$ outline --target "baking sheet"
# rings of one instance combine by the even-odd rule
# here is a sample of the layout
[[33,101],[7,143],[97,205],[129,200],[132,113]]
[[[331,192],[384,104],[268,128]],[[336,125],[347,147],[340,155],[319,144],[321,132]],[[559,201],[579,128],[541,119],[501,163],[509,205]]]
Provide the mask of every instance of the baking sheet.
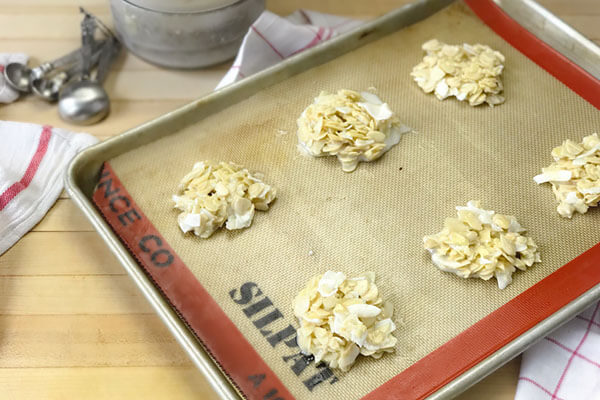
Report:
[[[567,138],[578,139],[597,130],[600,120],[598,111],[494,34],[460,3],[428,19],[265,90],[248,99],[179,132],[109,160],[135,201],[286,386],[297,398],[359,398],[386,381],[598,242],[599,234],[592,229],[600,222],[597,210],[569,221],[558,217],[550,187],[536,186],[530,178],[551,161],[550,150]],[[396,354],[377,360],[361,359],[347,375],[336,372],[337,383],[320,385],[310,393],[283,358],[287,353],[274,350],[228,294],[246,282],[256,282],[285,317],[274,323],[273,330],[294,322],[289,302],[309,278],[328,269],[343,270],[352,275],[367,270],[376,270],[381,291],[395,303],[395,316],[405,322],[396,333],[399,340]],[[400,144],[375,163],[361,164],[353,174],[343,174],[336,160],[302,158],[296,151],[295,119],[320,91],[344,88],[362,89],[374,86],[380,95],[416,133],[404,136]],[[501,292],[493,281],[463,280],[434,269],[421,243],[422,236],[439,231],[445,217],[454,215],[454,206],[479,198],[485,207],[516,216],[540,246],[543,262],[525,273],[516,273],[513,284]],[[258,213],[251,229],[240,232],[219,232],[208,241],[180,234],[169,199],[179,180],[198,159],[230,160],[266,174],[266,181],[278,187],[279,197],[269,213]],[[441,101],[423,94],[409,76],[410,69],[423,58],[419,45],[433,37],[449,43],[482,42],[504,53],[507,59],[504,76],[506,104],[493,108],[473,108],[453,100]]]
[[[195,279],[162,280],[159,289],[153,282],[158,270],[142,260],[151,258],[149,253],[134,253],[137,261],[125,247],[139,247],[135,233],[160,235],[145,217],[131,227],[122,230],[121,221],[115,218],[104,220],[91,202],[92,192],[98,181],[102,164],[106,160],[161,137],[167,136],[272,84],[345,53],[349,50],[427,17],[437,8],[449,2],[444,0],[420,0],[369,23],[352,32],[283,62],[237,84],[207,96],[83,152],[71,163],[67,177],[67,189],[76,203],[80,206],[160,316],[217,392],[224,398],[237,398],[235,386],[218,371],[196,335],[221,347],[220,362],[228,361],[228,373],[235,376],[237,386],[243,384],[251,398],[291,397],[281,383],[279,395],[266,386],[275,376],[250,345],[242,352],[236,352],[240,346],[222,326],[232,327],[241,342],[247,343],[228,318],[214,319],[223,312]],[[460,392],[498,367],[599,297],[600,293],[600,274],[595,267],[600,256],[598,245],[555,273],[495,311],[417,362],[373,393],[369,398],[414,398],[432,394],[431,398],[446,398]],[[596,70],[600,49],[531,1],[495,0],[502,8],[496,8],[491,1],[467,1],[486,22],[516,47],[534,59],[581,96],[597,106],[600,102]],[[174,293],[189,289],[195,284],[196,290],[189,290],[196,295],[177,297],[195,305],[184,320],[176,303],[160,294],[169,288]],[[94,201],[110,212],[110,201],[120,199],[118,193],[109,199],[99,191],[94,196]],[[338,383],[339,379],[326,369],[318,368],[320,380]],[[250,377],[242,375],[250,370],[253,374],[258,367],[266,370],[267,378],[257,385],[260,374]],[[173,265],[159,270],[171,279],[178,274]],[[538,40],[535,35],[563,53],[565,57]],[[192,274],[179,259],[179,270]],[[502,9],[506,10],[513,19],[503,17]],[[535,36],[524,31],[521,25],[531,30]],[[120,187],[121,193],[126,194],[126,187]],[[211,332],[226,332],[206,336]],[[201,325],[197,321],[211,321]]]

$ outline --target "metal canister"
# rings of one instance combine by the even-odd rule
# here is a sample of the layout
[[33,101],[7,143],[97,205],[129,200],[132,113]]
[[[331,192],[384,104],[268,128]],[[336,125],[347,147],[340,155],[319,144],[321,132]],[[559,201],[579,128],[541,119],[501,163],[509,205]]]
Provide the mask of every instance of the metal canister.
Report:
[[158,0],[110,0],[114,26],[124,45],[132,52],[141,58],[157,65],[172,68],[197,68],[210,66],[230,59],[235,55],[247,30],[265,8],[265,0],[171,0],[167,2]]

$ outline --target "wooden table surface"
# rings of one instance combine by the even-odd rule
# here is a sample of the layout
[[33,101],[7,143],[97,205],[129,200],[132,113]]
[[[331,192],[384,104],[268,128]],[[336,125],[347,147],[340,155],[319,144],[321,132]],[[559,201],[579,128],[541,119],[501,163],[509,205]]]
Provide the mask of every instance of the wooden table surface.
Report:
[[[2,399],[212,399],[216,397],[202,375],[191,363],[89,223],[64,192],[49,213],[36,227],[0,258],[0,391]],[[210,92],[228,68],[229,63],[208,69],[195,71],[171,71],[157,68],[129,54],[122,54],[105,84],[114,108],[108,119],[94,126],[82,128],[70,126],[59,119],[56,108],[34,98],[23,99],[13,104],[0,106],[0,119],[48,124],[93,134],[102,139],[117,134]],[[34,63],[51,59],[78,46],[80,15],[73,0],[0,0],[0,52],[24,52],[31,55]],[[356,0],[340,2],[335,0],[267,0],[267,8],[279,14],[287,14],[300,7],[361,18],[379,15],[409,1],[405,0]],[[597,0],[540,0],[542,4],[587,36],[600,44],[600,8]],[[504,400],[513,398],[519,369],[517,358],[463,394],[460,399]],[[106,21],[110,21],[108,0],[79,0],[80,4]]]

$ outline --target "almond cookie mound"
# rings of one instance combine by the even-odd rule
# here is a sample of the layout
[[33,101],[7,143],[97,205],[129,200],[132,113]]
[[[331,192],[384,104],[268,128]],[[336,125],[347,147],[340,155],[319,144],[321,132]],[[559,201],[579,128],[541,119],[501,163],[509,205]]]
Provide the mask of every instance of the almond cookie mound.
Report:
[[423,44],[422,48],[426,53],[423,61],[413,68],[411,75],[420,88],[426,93],[433,93],[441,101],[452,95],[461,101],[468,101],[471,106],[475,106],[485,103],[492,107],[504,102],[503,92],[503,85],[500,77],[503,71],[505,58],[503,54],[492,49],[488,46],[480,44],[451,45],[432,39]]
[[409,132],[411,129],[401,124],[387,104],[374,94],[369,92],[363,92],[359,93],[351,90],[339,90],[336,94],[321,92],[314,102],[305,109],[297,121],[298,129],[299,148],[302,153],[315,157],[326,156],[336,156],[342,165],[343,172],[353,172],[360,161],[374,161],[399,142],[402,134]]
[[297,332],[297,342],[303,354],[315,356],[315,363],[326,362],[330,367],[348,371],[360,354],[378,359],[386,352],[393,352],[397,339],[391,334],[397,327],[391,319],[393,308],[392,303],[383,301],[375,284],[375,273],[367,272],[355,278],[347,278],[343,272],[328,271],[312,278],[292,302],[294,313],[299,320],[300,327]]
[[537,184],[550,182],[558,204],[557,211],[562,217],[571,218],[574,212],[586,213],[589,207],[597,206],[600,201],[600,139],[597,133],[584,137],[580,144],[567,139],[562,145],[553,149],[551,154],[555,161],[549,166],[542,169],[542,173],[533,178]]
[[463,278],[480,278],[486,281],[495,276],[500,290],[512,282],[512,274],[518,269],[524,271],[536,262],[540,262],[540,256],[535,243],[532,238],[524,235],[525,229],[521,227],[514,216],[498,214],[493,211],[481,209],[478,201],[469,201],[466,207],[456,207],[458,218],[446,218],[443,230],[435,235],[425,236],[424,241],[424,246],[431,254],[433,262],[440,270],[453,273]]
[[251,225],[256,210],[267,211],[270,203],[275,199],[276,191],[273,187],[264,183],[258,175],[251,175],[247,169],[233,163],[202,161],[194,164],[192,171],[183,177],[179,185],[177,194],[172,197],[176,208],[182,211],[178,216],[178,223],[184,234],[191,231],[202,238],[208,238],[218,229],[224,225],[229,230],[246,228]]

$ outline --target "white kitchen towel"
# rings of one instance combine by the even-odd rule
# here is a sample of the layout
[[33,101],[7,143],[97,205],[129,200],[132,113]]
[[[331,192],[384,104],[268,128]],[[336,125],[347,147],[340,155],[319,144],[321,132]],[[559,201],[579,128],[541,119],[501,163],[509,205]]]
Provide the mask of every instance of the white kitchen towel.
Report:
[[21,53],[0,53],[0,103],[10,103],[14,101],[19,97],[19,93],[8,85],[4,77],[4,70],[6,65],[13,62],[18,63],[26,64],[28,60],[28,55]]
[[362,21],[306,10],[299,10],[284,18],[270,12],[266,11],[254,22],[245,36],[237,56],[232,66],[217,86],[217,89],[242,79],[279,62],[284,59],[301,52],[318,44],[350,30],[362,24]]
[[515,400],[600,400],[600,303],[596,303],[562,327],[533,346],[523,354],[521,369]]
[[39,222],[55,202],[63,189],[63,180],[68,163],[78,152],[98,141],[95,137],[87,134],[76,134],[62,129],[27,123],[0,121],[0,255],[6,251]]
[[[524,353],[515,400],[600,400],[600,302],[575,318],[553,334],[545,338]],[[245,37],[239,52],[231,68],[216,88],[223,87],[277,63],[286,58],[360,25],[361,21],[305,10],[300,10],[289,16],[284,18],[265,11],[251,27]]]

